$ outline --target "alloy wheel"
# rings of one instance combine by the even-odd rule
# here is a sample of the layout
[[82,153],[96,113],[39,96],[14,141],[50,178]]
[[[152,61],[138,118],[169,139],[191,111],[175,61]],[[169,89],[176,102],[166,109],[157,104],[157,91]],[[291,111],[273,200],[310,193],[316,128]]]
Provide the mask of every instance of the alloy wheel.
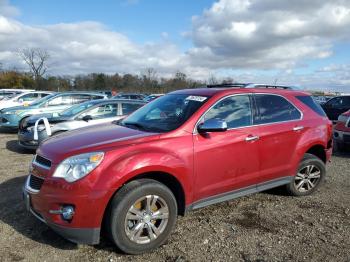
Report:
[[321,172],[319,168],[315,165],[307,165],[299,170],[295,178],[295,188],[300,192],[306,192],[312,190],[318,183],[321,177]]
[[125,232],[128,238],[133,242],[139,244],[146,244],[157,239],[160,234],[164,231],[167,225],[169,216],[169,208],[164,199],[156,195],[148,195],[138,199],[129,209],[126,215],[125,220]]

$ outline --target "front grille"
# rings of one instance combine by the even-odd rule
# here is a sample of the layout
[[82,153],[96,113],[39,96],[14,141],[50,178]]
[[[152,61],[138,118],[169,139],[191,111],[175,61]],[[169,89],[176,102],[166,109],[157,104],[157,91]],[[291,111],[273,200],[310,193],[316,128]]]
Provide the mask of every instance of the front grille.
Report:
[[29,182],[30,189],[31,188],[35,190],[38,190],[38,192],[41,188],[44,182],[44,179],[33,175],[30,175]]
[[51,166],[51,161],[39,155],[36,155],[35,162],[39,164],[48,168],[52,167]]

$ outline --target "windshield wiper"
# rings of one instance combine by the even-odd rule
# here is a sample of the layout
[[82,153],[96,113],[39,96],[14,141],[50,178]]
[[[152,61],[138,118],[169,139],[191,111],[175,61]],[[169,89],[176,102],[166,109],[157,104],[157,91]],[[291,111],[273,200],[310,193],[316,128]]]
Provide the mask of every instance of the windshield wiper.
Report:
[[132,127],[132,126],[137,128],[138,129],[143,131],[147,131],[147,128],[141,124],[140,124],[136,122],[121,122],[118,124],[128,127]]

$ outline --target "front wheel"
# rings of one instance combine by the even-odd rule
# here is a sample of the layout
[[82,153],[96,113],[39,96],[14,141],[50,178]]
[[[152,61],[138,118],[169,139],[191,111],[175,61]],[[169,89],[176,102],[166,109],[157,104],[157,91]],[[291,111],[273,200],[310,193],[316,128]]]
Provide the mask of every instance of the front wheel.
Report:
[[326,173],[325,165],[323,161],[322,161],[317,157],[311,154],[305,154],[298,168],[297,173],[291,183],[287,185],[287,190],[289,194],[296,196],[302,196],[309,195],[315,191],[320,185],[324,180]]
[[171,191],[164,185],[154,180],[148,179],[139,179],[131,182],[122,187],[118,193],[114,196],[107,214],[107,230],[112,240],[121,251],[131,254],[139,254],[153,250],[163,244],[166,240],[175,226],[177,215],[177,203],[175,198]]

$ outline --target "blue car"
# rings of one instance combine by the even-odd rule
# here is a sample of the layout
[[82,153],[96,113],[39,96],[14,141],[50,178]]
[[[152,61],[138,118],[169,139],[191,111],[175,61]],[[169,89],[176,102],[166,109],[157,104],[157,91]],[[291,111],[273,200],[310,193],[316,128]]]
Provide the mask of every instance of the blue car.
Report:
[[28,116],[33,115],[47,113],[58,113],[75,104],[81,103],[89,100],[102,99],[106,99],[108,96],[101,94],[97,93],[83,92],[66,92],[64,93],[56,93],[45,97],[40,99],[28,106],[18,106],[4,109],[0,110],[0,127],[6,128],[17,129],[21,120]]

